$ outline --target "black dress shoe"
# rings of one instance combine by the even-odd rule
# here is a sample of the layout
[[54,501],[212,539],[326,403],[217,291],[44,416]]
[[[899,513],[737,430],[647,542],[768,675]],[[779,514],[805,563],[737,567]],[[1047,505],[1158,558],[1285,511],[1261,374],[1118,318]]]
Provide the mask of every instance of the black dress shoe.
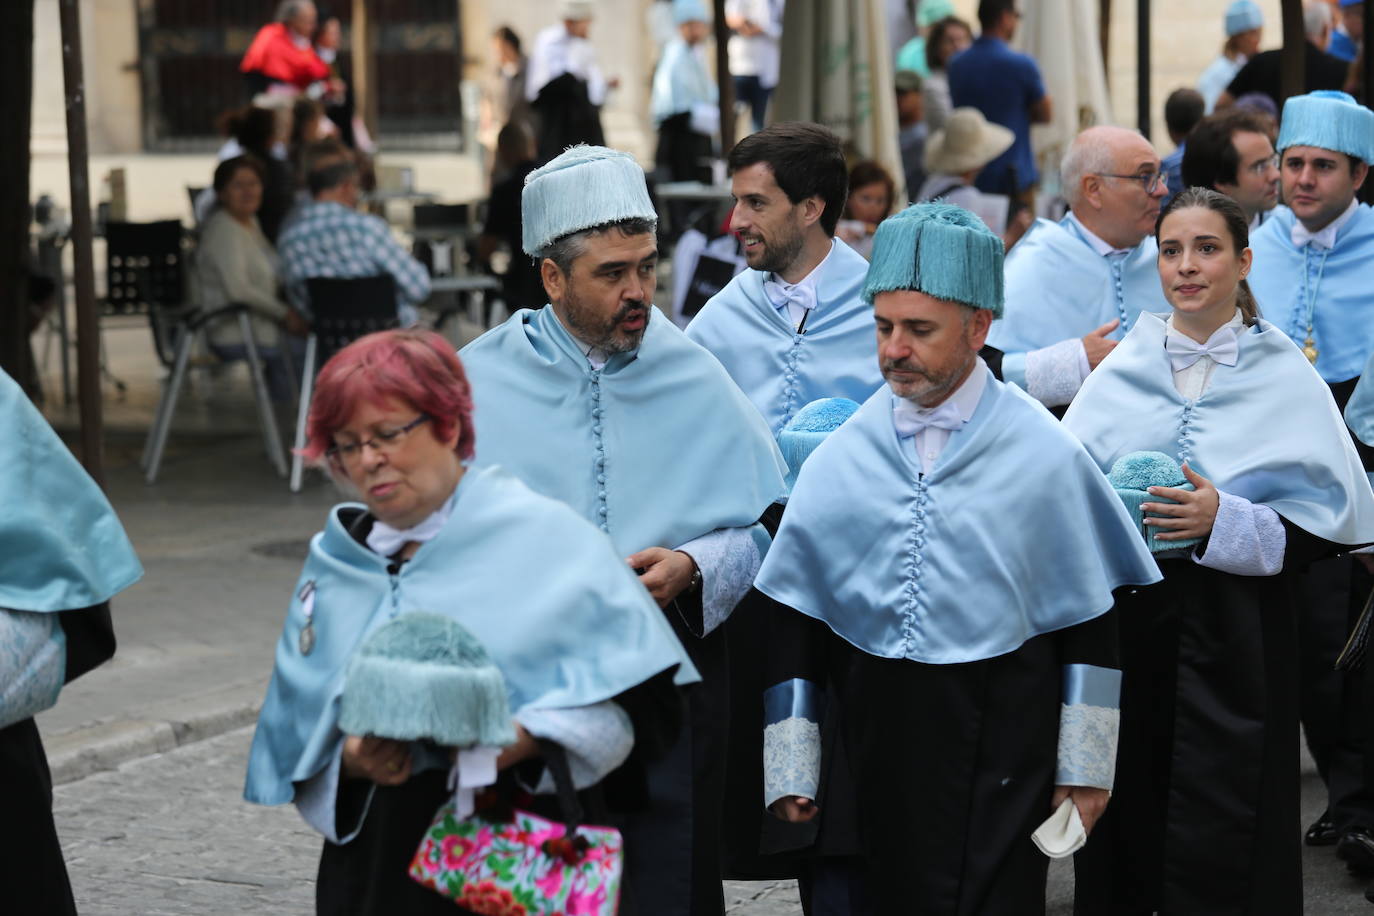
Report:
[[1317,820],[1312,823],[1306,831],[1304,837],[1305,844],[1314,847],[1335,845],[1339,838],[1339,834],[1330,818],[1329,812],[1324,811]]
[[1366,827],[1355,827],[1345,833],[1336,845],[1336,855],[1346,863],[1351,872],[1364,876],[1374,875],[1374,834]]

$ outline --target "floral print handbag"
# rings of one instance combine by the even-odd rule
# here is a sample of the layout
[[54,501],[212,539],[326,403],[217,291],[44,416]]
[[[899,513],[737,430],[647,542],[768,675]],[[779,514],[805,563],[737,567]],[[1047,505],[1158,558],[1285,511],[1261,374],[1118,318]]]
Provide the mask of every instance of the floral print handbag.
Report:
[[491,818],[479,813],[464,819],[457,818],[452,800],[438,810],[412,861],[409,872],[415,881],[453,900],[455,904],[481,916],[616,916],[624,861],[622,836],[615,828],[581,826],[582,814],[562,747],[541,741],[547,765],[553,775],[567,825],[515,808],[509,820]]

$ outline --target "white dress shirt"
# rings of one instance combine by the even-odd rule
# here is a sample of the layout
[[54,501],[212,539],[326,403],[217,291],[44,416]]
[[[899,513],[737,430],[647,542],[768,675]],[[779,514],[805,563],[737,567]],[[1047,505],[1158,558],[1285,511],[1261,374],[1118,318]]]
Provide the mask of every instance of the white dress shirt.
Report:
[[529,56],[525,90],[527,100],[534,101],[542,89],[552,80],[566,72],[586,83],[589,100],[592,105],[599,106],[606,102],[607,82],[597,62],[595,50],[590,41],[569,34],[564,24],[560,22],[539,32]]
[[821,275],[835,248],[835,240],[832,239],[831,251],[804,277],[795,284],[788,284],[775,273],[770,273],[764,282],[763,289],[770,303],[781,313],[785,309],[793,329],[800,327],[803,319],[808,311],[818,306],[818,288]]
[[[966,424],[970,420],[985,390],[988,375],[985,363],[977,357],[975,366],[968,376],[943,403],[950,403],[956,408]],[[920,430],[912,438],[917,460],[923,474],[929,472],[947,447],[952,431],[932,426]],[[894,407],[901,403],[901,399],[893,395]]]

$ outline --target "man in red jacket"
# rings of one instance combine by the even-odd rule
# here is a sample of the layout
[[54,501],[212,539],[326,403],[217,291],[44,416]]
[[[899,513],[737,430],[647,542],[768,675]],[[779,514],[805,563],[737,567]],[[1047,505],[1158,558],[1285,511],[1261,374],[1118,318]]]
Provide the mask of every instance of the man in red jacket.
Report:
[[255,93],[266,90],[275,84],[283,84],[305,93],[313,83],[329,80],[329,67],[317,54],[312,42],[317,23],[316,5],[310,0],[284,0],[278,8],[276,20],[259,30],[240,64],[240,69],[249,79],[250,87]]

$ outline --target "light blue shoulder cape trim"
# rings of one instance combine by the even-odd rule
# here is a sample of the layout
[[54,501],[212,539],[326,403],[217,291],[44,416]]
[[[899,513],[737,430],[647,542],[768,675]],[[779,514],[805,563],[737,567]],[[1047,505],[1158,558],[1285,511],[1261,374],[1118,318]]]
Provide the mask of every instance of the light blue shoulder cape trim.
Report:
[[1078,234],[1070,216],[1057,223],[1040,218],[1008,254],[1005,263],[1005,317],[993,323],[986,343],[1006,353],[1020,353],[1042,348],[1069,339],[1079,338],[1126,312],[1126,324],[1108,336],[1119,340],[1140,312],[1167,309],[1157,270],[1157,247],[1152,237],[1147,237],[1126,257],[1121,268],[1122,285],[1118,295],[1114,273],[1107,259],[1097,254]]
[[[653,600],[601,534],[563,505],[537,495],[498,468],[469,469],[455,492],[452,515],[440,535],[422,546],[394,577],[387,574],[388,561],[352,538],[339,518],[345,504],[332,510],[324,530],[312,539],[311,551],[291,601],[276,652],[276,663],[251,750],[244,798],[261,804],[282,804],[294,799],[294,785],[321,772],[339,751],[342,735],[337,724],[345,669],[353,651],[374,629],[398,615],[415,610],[450,615],[477,636],[505,677],[511,709],[578,707],[607,700],[676,665],[678,683],[698,680],[696,672]],[[309,655],[300,654],[300,633],[306,621],[300,592],[308,581],[316,587],[311,624],[317,640]]]
[[144,572],[131,544],[109,501],[18,386],[8,375],[0,371],[0,416],[5,419],[0,445],[5,470],[0,483],[0,607],[33,612],[51,612],[83,608],[102,603],[139,580]]
[[[939,664],[975,661],[1011,652],[1033,637],[1092,619],[1113,607],[1113,590],[1123,585],[1152,583],[1161,575],[1118,497],[1089,457],[1043,407],[1018,390],[990,378],[971,420],[951,436],[944,452],[928,474],[921,476],[911,444],[900,442],[892,425],[890,391],[882,388],[812,454],[802,468],[781,527],[756,581],[756,587],[776,600],[824,622],[840,636],[870,655]],[[1008,493],[1055,494],[1036,502],[1035,519],[1008,516]]]
[[859,298],[869,262],[837,239],[817,285],[818,305],[807,322],[804,334],[796,334],[789,320],[772,305],[762,287],[768,272],[746,269],[704,305],[685,331],[689,337],[713,353],[766,419],[774,435],[805,405],[822,398],[843,397],[862,403],[884,383],[878,365],[873,311]]
[[1360,374],[1374,350],[1374,336],[1353,330],[1374,327],[1374,306],[1369,269],[1374,256],[1374,209],[1362,204],[1337,236],[1335,248],[1328,253],[1292,246],[1291,231],[1296,218],[1289,208],[1279,205],[1249,239],[1254,258],[1248,281],[1263,315],[1301,346],[1306,337],[1308,296],[1313,296],[1313,335],[1318,354],[1317,369],[1323,379],[1333,383],[1349,380]]
[[1239,335],[1239,357],[1235,367],[1216,366],[1205,394],[1190,402],[1177,392],[1164,343],[1167,326],[1160,316],[1143,314],[1126,339],[1090,374],[1064,417],[1064,428],[1079,438],[1105,474],[1120,455],[1135,451],[1159,451],[1183,461],[1221,490],[1270,508],[1301,529],[1333,543],[1349,545],[1374,542],[1374,495],[1329,390],[1293,342],[1278,328],[1263,320]]
[[609,533],[622,557],[653,546],[674,548],[718,528],[751,525],[784,493],[786,467],[764,421],[714,357],[689,339],[656,309],[651,309],[648,327],[638,352],[613,355],[602,371],[593,370],[548,305],[540,311],[522,310],[466,347],[460,354],[473,386],[477,461],[503,465],[537,492],[562,501]]

